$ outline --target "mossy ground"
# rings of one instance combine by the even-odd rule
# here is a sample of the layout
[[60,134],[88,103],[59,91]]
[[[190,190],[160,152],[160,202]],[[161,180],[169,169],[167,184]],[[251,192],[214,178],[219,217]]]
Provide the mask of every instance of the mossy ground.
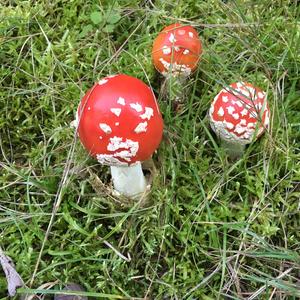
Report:
[[[126,0],[104,1],[86,0],[18,1],[2,0],[0,14],[0,232],[0,245],[12,259],[28,288],[35,292],[44,284],[57,281],[50,294],[59,289],[59,284],[72,281],[82,284],[90,296],[101,298],[186,299],[296,299],[300,297],[300,216],[299,212],[300,184],[300,52],[300,9],[298,1],[287,0],[235,1],[144,1]],[[157,170],[148,207],[119,207],[106,190],[110,181],[109,170],[88,157],[69,126],[82,95],[99,78],[116,73],[127,73],[150,83],[158,97],[165,124],[164,140],[153,158]],[[240,80],[248,81],[267,91],[272,114],[270,129],[260,140],[250,145],[241,159],[231,164],[209,127],[207,113],[210,103],[222,86]],[[175,113],[165,94],[160,92],[161,78],[153,68],[151,60],[151,44],[158,31],[176,21],[195,25],[202,39],[204,51],[199,68],[189,82],[190,92],[184,103]],[[6,281],[0,274],[0,298],[6,300]]]

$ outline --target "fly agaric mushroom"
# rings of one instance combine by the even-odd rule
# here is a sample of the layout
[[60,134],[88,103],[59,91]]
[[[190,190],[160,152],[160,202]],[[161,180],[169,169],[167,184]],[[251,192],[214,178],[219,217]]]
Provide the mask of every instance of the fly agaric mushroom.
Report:
[[235,158],[240,157],[244,150],[246,144],[248,144],[257,139],[269,126],[270,112],[265,92],[249,83],[243,82],[237,82],[221,90],[212,103],[209,112],[210,123],[213,130],[222,141],[230,157]]
[[192,26],[175,23],[164,28],[155,39],[153,44],[152,55],[153,62],[156,69],[165,76],[189,76],[196,68],[202,52],[202,46],[197,31]]
[[191,25],[182,25],[178,23],[175,23],[164,28],[159,34],[154,41],[152,51],[152,59],[155,67],[166,79],[167,90],[170,94],[171,101],[182,101],[183,95],[183,88],[186,83],[187,77],[195,70],[200,59],[200,56],[202,52],[202,45],[197,32]]
[[81,101],[77,111],[77,131],[82,144],[93,157],[97,158],[99,163],[110,166],[113,184],[116,191],[122,195],[131,198],[136,198],[146,191],[147,185],[141,166],[141,162],[148,159],[158,147],[162,138],[163,126],[162,117],[153,92],[147,85],[140,80],[130,76],[119,74],[121,75],[109,76],[102,79],[93,86],[85,95]]

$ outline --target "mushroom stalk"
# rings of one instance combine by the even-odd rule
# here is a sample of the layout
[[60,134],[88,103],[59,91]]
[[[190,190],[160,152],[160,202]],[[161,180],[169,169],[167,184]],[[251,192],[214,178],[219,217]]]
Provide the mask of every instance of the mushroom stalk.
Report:
[[175,102],[180,102],[180,103],[184,102],[186,91],[185,89],[187,81],[187,77],[180,76],[176,76],[168,75],[165,80],[165,84],[164,85],[166,90],[166,94],[167,94],[171,104]]
[[147,189],[147,183],[142,170],[141,164],[142,163],[138,162],[133,165],[129,166],[111,166],[111,172],[113,184],[116,191],[121,194],[127,197],[132,198],[138,198],[143,195]]
[[224,140],[222,140],[221,143],[226,152],[231,160],[236,160],[242,157],[243,154],[245,149],[245,145],[237,142],[232,141],[232,142]]

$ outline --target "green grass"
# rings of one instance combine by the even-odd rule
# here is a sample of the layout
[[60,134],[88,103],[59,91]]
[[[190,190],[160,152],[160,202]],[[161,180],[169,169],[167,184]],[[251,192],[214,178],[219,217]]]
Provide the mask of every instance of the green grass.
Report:
[[[177,1],[143,1],[127,0],[103,1],[87,0],[17,1],[3,0],[0,5],[0,237],[1,247],[13,260],[27,287],[20,291],[46,294],[57,293],[60,284],[71,281],[80,283],[91,297],[110,299],[146,298],[151,299],[295,299],[300,298],[300,213],[300,153],[300,52],[300,8],[296,1],[288,0]],[[165,124],[164,140],[153,158],[157,171],[152,188],[151,201],[147,207],[120,207],[108,192],[110,181],[109,170],[88,157],[69,126],[82,95],[98,79],[112,73],[127,73],[150,83],[158,97]],[[267,91],[272,114],[271,128],[260,140],[250,145],[241,160],[230,164],[209,126],[207,113],[210,103],[222,86],[243,79]],[[177,20],[195,25],[202,39],[204,52],[198,71],[191,77],[189,96],[176,114],[170,108],[170,104],[160,89],[162,79],[153,68],[150,57],[152,40],[163,27]],[[0,273],[0,299],[6,299],[6,285],[4,274]],[[43,284],[57,281],[50,291],[44,291]]]

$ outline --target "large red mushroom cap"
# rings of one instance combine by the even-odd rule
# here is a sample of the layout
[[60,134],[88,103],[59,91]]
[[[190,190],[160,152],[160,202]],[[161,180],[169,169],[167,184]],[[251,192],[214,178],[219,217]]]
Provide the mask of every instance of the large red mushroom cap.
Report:
[[226,141],[244,145],[259,137],[269,125],[270,113],[265,92],[249,83],[243,82],[237,82],[221,90],[219,94],[215,98],[210,108],[209,115],[211,127],[220,138]]
[[164,28],[159,34],[154,41],[152,51],[152,58],[155,68],[161,73],[166,76],[169,74],[177,76],[175,75],[189,76],[196,68],[202,52],[202,46],[197,31],[192,26],[175,23]]
[[148,159],[158,147],[162,137],[163,127],[162,117],[157,104],[153,91],[144,83],[140,80],[130,76],[119,74],[121,75],[109,76],[102,79],[89,90],[82,99],[77,112],[78,134],[83,145],[91,155],[97,158],[100,163],[112,166],[127,166]]

